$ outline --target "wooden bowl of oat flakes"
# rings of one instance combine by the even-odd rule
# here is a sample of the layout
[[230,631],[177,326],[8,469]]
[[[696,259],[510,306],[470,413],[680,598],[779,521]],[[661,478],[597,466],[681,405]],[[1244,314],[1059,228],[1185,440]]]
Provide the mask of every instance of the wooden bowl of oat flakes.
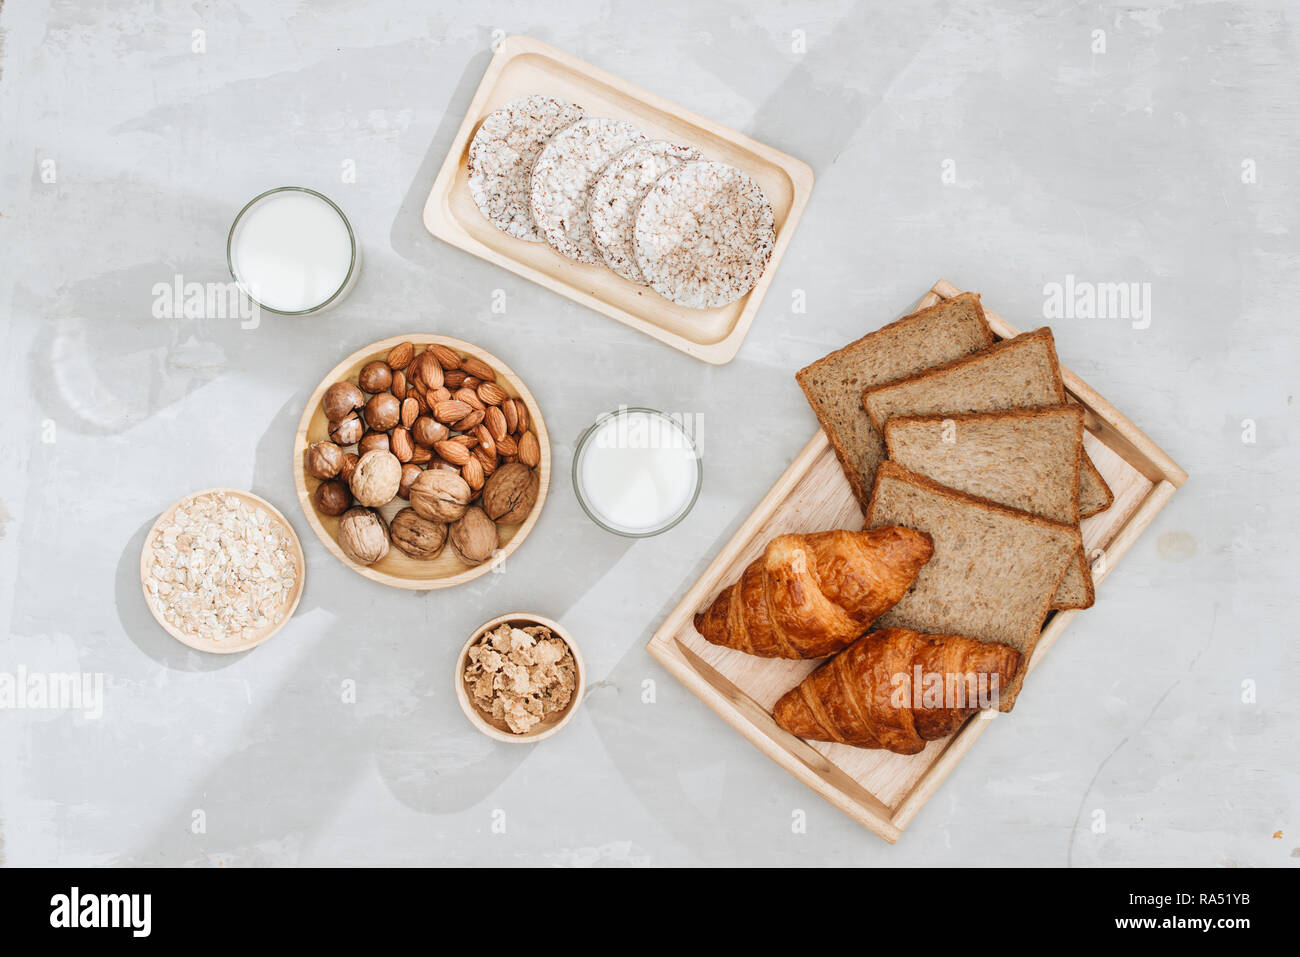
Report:
[[487,736],[506,743],[534,743],[557,733],[575,715],[585,689],[585,669],[580,653],[570,634],[559,623],[539,615],[517,612],[493,618],[476,629],[463,647],[458,658],[454,677],[457,699],[470,722]]
[[291,618],[303,591],[305,564],[302,547],[290,523],[269,502],[246,491],[216,487],[187,495],[163,512],[149,531],[142,550],[140,569],[145,601],[154,617],[170,635],[195,650],[213,653],[234,653],[248,650],[266,641]]

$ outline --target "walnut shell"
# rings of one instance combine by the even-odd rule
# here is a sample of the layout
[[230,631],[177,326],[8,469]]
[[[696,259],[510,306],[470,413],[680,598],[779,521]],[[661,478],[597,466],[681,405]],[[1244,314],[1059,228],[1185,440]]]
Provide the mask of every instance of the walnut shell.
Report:
[[487,480],[483,490],[483,507],[488,517],[503,525],[515,525],[524,521],[536,503],[540,482],[539,473],[521,463],[517,462],[504,465],[495,471]]
[[424,471],[411,485],[408,492],[411,505],[421,517],[437,522],[454,522],[462,517],[472,496],[472,489],[457,472],[439,468],[433,468]]
[[383,558],[389,550],[389,533],[379,512],[366,508],[351,508],[339,519],[338,538],[339,546],[350,559],[362,565],[371,565]]
[[461,518],[451,525],[449,533],[450,544],[457,557],[468,565],[479,565],[491,558],[499,544],[497,526],[480,507],[467,508]]
[[349,381],[341,381],[333,384],[327,389],[322,398],[322,408],[330,422],[337,422],[343,419],[351,412],[361,407],[365,400],[365,396],[357,386]]
[[389,530],[392,543],[403,552],[413,558],[423,560],[429,560],[438,556],[444,547],[448,538],[448,526],[443,523],[431,521],[422,517],[412,508],[408,507],[399,512],[393,519]]
[[355,467],[350,483],[352,493],[360,505],[376,508],[383,506],[395,497],[400,486],[402,469],[401,464],[391,452],[376,450],[364,453]]
[[341,448],[332,442],[318,442],[311,445],[306,454],[306,468],[309,474],[316,478],[326,480],[334,478],[339,472],[343,464],[344,454]]

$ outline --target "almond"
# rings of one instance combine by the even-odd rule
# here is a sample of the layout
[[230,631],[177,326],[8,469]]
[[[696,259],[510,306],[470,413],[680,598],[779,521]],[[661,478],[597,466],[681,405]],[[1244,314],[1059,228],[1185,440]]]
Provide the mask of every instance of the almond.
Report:
[[440,365],[427,349],[417,360],[419,366],[413,366],[412,371],[414,376],[420,380],[428,389],[437,389],[443,385],[443,371]]
[[475,447],[478,443],[477,435],[469,434],[462,434],[453,437],[450,441],[461,445],[468,449]]
[[512,401],[516,408],[518,421],[518,431],[523,432],[527,432],[530,427],[531,419],[529,411],[525,403],[520,398],[514,398]]
[[409,463],[413,457],[414,447],[409,430],[400,426],[393,429],[390,438],[390,451],[403,464]]
[[452,429],[461,432],[465,432],[476,427],[483,421],[485,414],[483,411],[473,410],[468,415],[452,424]]
[[431,354],[443,370],[448,371],[459,369],[461,365],[460,356],[452,349],[445,345],[435,343],[429,346],[426,351]]
[[449,389],[456,389],[462,387],[466,377],[465,373],[458,370],[448,370],[444,375],[444,380],[443,384]]
[[485,382],[478,387],[477,392],[478,398],[486,405],[495,406],[499,405],[509,397],[505,390],[499,385],[493,382]]
[[400,400],[405,399],[408,388],[407,380],[405,372],[401,371],[396,371],[393,375],[392,383],[390,387],[392,394]]
[[495,445],[497,454],[501,456],[513,456],[517,454],[518,450],[518,445],[516,441],[513,437],[508,435],[496,440]]
[[463,382],[462,387],[476,390],[484,381],[474,376],[466,376]]
[[419,416],[419,405],[415,398],[411,397],[407,397],[402,402],[400,418],[402,427],[409,429]]
[[394,347],[389,353],[386,360],[391,369],[395,371],[405,369],[410,363],[414,357],[414,345],[410,342],[404,342]]
[[484,411],[486,406],[479,398],[476,392],[469,388],[463,387],[452,394],[454,398],[465,403],[477,411]]
[[497,469],[497,456],[494,454],[489,455],[485,449],[481,446],[476,446],[472,451],[472,455],[479,460],[485,477],[489,476]]
[[481,463],[477,457],[471,455],[461,469],[462,477],[472,490],[480,490],[485,482],[485,477]]
[[452,398],[452,393],[444,386],[439,388],[426,391],[426,399],[431,405],[435,405],[439,402],[447,401]]
[[485,424],[480,424],[475,429],[475,433],[479,440],[479,447],[483,448],[495,456],[496,447],[495,441],[490,431]]
[[508,433],[507,423],[503,411],[497,406],[493,405],[488,407],[485,414],[484,424],[494,439],[504,438]]
[[468,449],[463,445],[453,440],[445,440],[435,445],[434,450],[443,460],[456,466],[462,466],[469,460],[470,454]]
[[412,450],[411,463],[419,465],[424,465],[432,461],[433,453],[429,448],[418,445],[414,445]]
[[450,424],[464,418],[473,410],[464,403],[450,398],[436,403],[433,407],[433,415],[437,420],[446,424]]
[[513,399],[507,399],[501,406],[506,424],[508,433],[514,433],[518,427],[518,413]]
[[473,356],[465,356],[460,363],[460,367],[466,374],[487,382],[495,381],[496,375],[490,366]]
[[424,393],[422,389],[415,385],[408,386],[407,398],[414,398],[417,403],[419,415],[425,415],[429,413],[430,409]]
[[530,468],[536,467],[540,461],[541,456],[540,443],[533,432],[525,432],[520,438],[518,444],[518,453],[519,461]]

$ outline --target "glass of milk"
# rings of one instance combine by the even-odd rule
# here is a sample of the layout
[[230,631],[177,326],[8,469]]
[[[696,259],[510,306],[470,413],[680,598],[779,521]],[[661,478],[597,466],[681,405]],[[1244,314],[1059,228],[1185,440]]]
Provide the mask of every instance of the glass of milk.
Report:
[[359,250],[350,224],[340,208],[321,193],[302,187],[279,187],[256,196],[239,212],[228,235],[227,256],[231,274],[245,294],[261,308],[283,315],[306,315],[322,311],[340,302],[352,288],[359,270]]
[[702,483],[702,462],[695,440],[680,419],[652,409],[622,407],[601,417],[580,437],[573,461],[573,485],[580,505],[594,522],[609,531],[628,537],[647,537],[664,532],[679,523],[696,503]]

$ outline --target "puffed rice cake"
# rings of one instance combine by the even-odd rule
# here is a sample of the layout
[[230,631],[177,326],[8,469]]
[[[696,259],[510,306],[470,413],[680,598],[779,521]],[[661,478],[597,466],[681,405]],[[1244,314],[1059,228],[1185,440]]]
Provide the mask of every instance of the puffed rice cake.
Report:
[[640,202],[663,174],[681,163],[703,159],[703,154],[695,147],[659,140],[632,145],[612,160],[592,185],[588,199],[588,214],[592,239],[606,264],[619,276],[642,285],[648,284],[636,262],[634,248],[634,227]]
[[638,210],[634,231],[636,260],[650,286],[664,298],[689,308],[704,309],[726,305],[747,294],[759,279],[770,258],[775,240],[774,213],[761,188],[745,173],[724,163],[702,161],[685,163],[666,172],[644,198]]
[[572,260],[599,265],[603,261],[591,236],[587,211],[587,196],[591,185],[610,160],[629,147],[646,139],[646,135],[627,122],[606,118],[586,118],[575,123],[554,135],[542,150],[533,168],[531,195],[532,216],[545,239],[561,254]]
[[531,176],[534,163],[549,139],[556,133],[586,116],[583,108],[555,97],[532,95],[513,100],[484,118],[470,145],[467,162],[470,192],[483,215],[495,226],[510,235],[529,242],[544,242],[544,237],[534,222],[530,207]]

